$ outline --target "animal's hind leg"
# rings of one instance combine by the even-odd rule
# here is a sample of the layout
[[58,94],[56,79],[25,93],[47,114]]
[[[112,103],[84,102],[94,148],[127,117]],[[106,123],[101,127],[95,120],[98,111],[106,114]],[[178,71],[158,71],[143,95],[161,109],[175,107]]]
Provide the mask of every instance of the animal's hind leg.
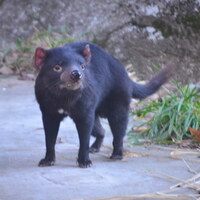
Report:
[[113,137],[113,150],[112,154],[110,158],[113,159],[122,159],[123,157],[123,138],[124,138],[127,126],[128,118],[128,108],[122,106],[114,109],[113,109],[108,118],[109,123],[112,131]]
[[99,117],[96,117],[94,126],[91,134],[92,134],[96,139],[92,145],[91,144],[90,151],[92,153],[99,152],[101,146],[103,142],[104,134],[105,136],[105,131],[100,122],[100,121]]

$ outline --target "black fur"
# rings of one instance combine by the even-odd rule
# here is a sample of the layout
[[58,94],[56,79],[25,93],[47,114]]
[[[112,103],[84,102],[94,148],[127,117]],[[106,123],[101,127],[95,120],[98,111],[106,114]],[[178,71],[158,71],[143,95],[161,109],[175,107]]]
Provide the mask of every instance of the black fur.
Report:
[[[133,82],[128,76],[122,64],[115,58],[96,45],[88,42],[74,42],[63,47],[46,50],[40,48],[36,50],[35,57],[35,64],[40,70],[35,86],[35,94],[41,110],[45,133],[46,143],[46,157],[40,161],[39,166],[49,166],[54,164],[55,160],[55,145],[60,123],[64,117],[68,116],[72,118],[76,125],[80,142],[80,146],[78,156],[78,163],[80,167],[87,167],[91,165],[89,157],[89,151],[94,152],[100,151],[99,150],[104,138],[104,130],[100,123],[99,117],[103,117],[107,118],[113,134],[113,151],[111,157],[113,159],[122,159],[123,155],[123,140],[127,125],[130,100],[134,98],[142,99],[154,93],[166,82],[170,75],[169,69],[165,69],[153,78],[150,82],[145,85],[141,85]],[[89,148],[90,134],[96,137],[94,144]],[[75,70],[78,75],[74,76],[71,75]]]

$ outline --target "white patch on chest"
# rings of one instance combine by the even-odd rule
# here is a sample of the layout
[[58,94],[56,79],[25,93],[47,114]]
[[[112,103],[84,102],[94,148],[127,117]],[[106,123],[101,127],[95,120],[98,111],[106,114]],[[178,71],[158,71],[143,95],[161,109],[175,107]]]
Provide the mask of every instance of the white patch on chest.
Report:
[[61,114],[69,115],[67,114],[69,113],[62,108],[60,108],[59,110],[58,108],[58,113]]

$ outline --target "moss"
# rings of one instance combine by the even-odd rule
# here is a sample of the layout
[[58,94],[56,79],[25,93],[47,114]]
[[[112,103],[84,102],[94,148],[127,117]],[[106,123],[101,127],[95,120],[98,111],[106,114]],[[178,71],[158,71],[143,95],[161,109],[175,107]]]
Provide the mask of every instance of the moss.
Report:
[[166,38],[172,35],[173,33],[172,27],[168,24],[165,22],[161,20],[155,20],[153,23],[153,27],[161,31],[161,32],[163,36],[164,37]]
[[[180,16],[178,16],[175,20],[178,25],[183,25],[184,29],[184,32],[189,36],[192,28],[195,31],[200,31],[200,14],[198,13],[194,13],[190,15]],[[154,29],[155,28],[158,30],[160,30],[163,36],[163,37],[167,38],[172,35],[179,35],[180,31],[178,27],[173,27],[168,23],[162,20],[162,19],[158,19],[153,22]],[[191,29],[189,29],[190,27]]]
[[194,30],[198,30],[199,32],[200,28],[200,15],[199,13],[195,13],[197,14],[187,15],[186,16],[182,18],[181,22],[185,25],[190,27],[194,29]]

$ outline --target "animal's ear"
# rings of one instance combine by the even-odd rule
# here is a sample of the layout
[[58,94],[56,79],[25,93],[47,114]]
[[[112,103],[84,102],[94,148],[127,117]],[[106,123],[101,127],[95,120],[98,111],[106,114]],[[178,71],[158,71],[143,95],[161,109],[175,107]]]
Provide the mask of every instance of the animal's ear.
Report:
[[84,47],[83,54],[88,64],[90,62],[91,58],[91,53],[89,44],[88,44]]
[[46,50],[40,47],[38,47],[35,51],[34,60],[34,64],[36,68],[41,69],[42,66],[46,58],[47,53]]

